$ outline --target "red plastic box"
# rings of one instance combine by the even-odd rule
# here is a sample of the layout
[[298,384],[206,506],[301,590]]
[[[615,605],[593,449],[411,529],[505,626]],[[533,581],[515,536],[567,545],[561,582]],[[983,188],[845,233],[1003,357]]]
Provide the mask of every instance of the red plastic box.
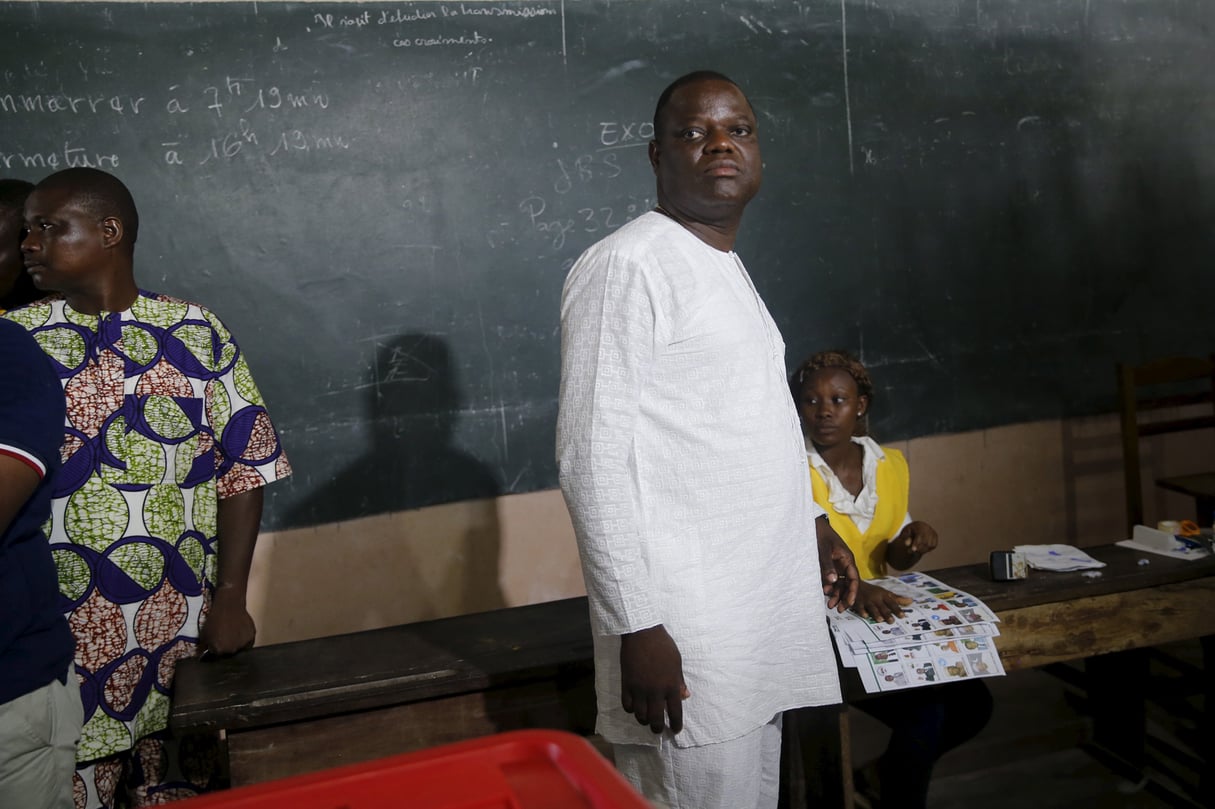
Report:
[[568,732],[525,729],[372,761],[216,793],[175,803],[180,809],[266,809],[277,806],[286,809],[653,809],[586,740]]

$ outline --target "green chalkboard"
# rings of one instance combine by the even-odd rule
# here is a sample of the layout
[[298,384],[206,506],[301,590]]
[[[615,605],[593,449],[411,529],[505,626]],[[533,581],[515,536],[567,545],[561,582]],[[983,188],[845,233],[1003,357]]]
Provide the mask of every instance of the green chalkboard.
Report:
[[654,99],[668,80],[705,66],[731,74],[747,89],[761,120],[767,177],[737,246],[787,338],[790,366],[814,349],[840,346],[862,353],[878,384],[875,431],[889,439],[1112,409],[1113,362],[1167,353],[1207,353],[1215,338],[1215,5],[1205,0],[871,0],[707,3],[697,0],[385,3],[0,3],[0,175],[36,180],[56,168],[85,163],[113,170],[130,185],[142,210],[137,272],[143,286],[200,301],[218,312],[242,342],[297,470],[293,480],[271,488],[266,524],[279,528],[556,485],[553,439],[558,381],[558,301],[565,272],[583,248],[654,204],[646,150]]

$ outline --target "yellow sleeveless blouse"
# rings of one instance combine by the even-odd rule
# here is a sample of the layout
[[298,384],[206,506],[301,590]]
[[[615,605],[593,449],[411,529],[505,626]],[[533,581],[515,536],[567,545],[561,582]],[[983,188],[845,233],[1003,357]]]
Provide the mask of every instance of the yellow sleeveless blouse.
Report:
[[886,576],[886,552],[888,542],[897,535],[908,512],[909,498],[909,469],[903,454],[897,450],[883,447],[884,459],[879,461],[876,468],[877,507],[868,530],[862,534],[849,516],[838,513],[830,503],[828,486],[820,474],[811,466],[812,489],[814,499],[827,513],[830,523],[854,554],[859,572],[863,580]]

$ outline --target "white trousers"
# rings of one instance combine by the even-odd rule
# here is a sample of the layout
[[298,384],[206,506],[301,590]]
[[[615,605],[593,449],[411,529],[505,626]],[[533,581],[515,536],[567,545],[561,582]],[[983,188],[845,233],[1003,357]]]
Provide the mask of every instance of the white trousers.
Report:
[[50,684],[0,706],[0,807],[28,809],[70,809],[73,805],[73,782],[76,748],[83,720],[83,712],[75,670],[70,665],[65,684],[54,679]]
[[694,747],[681,748],[675,745],[668,729],[660,736],[658,745],[613,745],[616,767],[641,794],[658,807],[669,809],[776,809],[779,787],[782,715],[778,715],[767,724],[741,737],[725,742]]

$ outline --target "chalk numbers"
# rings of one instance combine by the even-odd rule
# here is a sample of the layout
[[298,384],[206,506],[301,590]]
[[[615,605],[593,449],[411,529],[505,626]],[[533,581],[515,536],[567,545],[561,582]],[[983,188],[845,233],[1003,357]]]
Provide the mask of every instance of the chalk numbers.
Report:
[[603,236],[651,209],[655,202],[651,199],[632,199],[606,206],[582,207],[577,209],[574,216],[555,215],[549,209],[549,201],[538,195],[531,195],[521,201],[519,207],[532,231],[545,236],[550,247],[555,250],[562,250],[571,234],[586,234],[597,238]]
[[[328,94],[314,88],[287,88],[262,83],[253,78],[227,76],[223,80],[194,93],[186,92],[177,83],[169,86],[164,108],[170,116],[209,116],[221,126],[232,127],[215,135],[202,145],[194,144],[191,151],[182,139],[162,142],[164,163],[171,166],[200,165],[233,160],[253,147],[260,147],[263,154],[269,157],[298,153],[349,150],[352,143],[343,135],[331,132],[318,132],[292,126],[257,124],[265,130],[260,135],[252,119],[260,115],[285,115],[328,110],[331,100]],[[234,118],[236,125],[226,124]]]

